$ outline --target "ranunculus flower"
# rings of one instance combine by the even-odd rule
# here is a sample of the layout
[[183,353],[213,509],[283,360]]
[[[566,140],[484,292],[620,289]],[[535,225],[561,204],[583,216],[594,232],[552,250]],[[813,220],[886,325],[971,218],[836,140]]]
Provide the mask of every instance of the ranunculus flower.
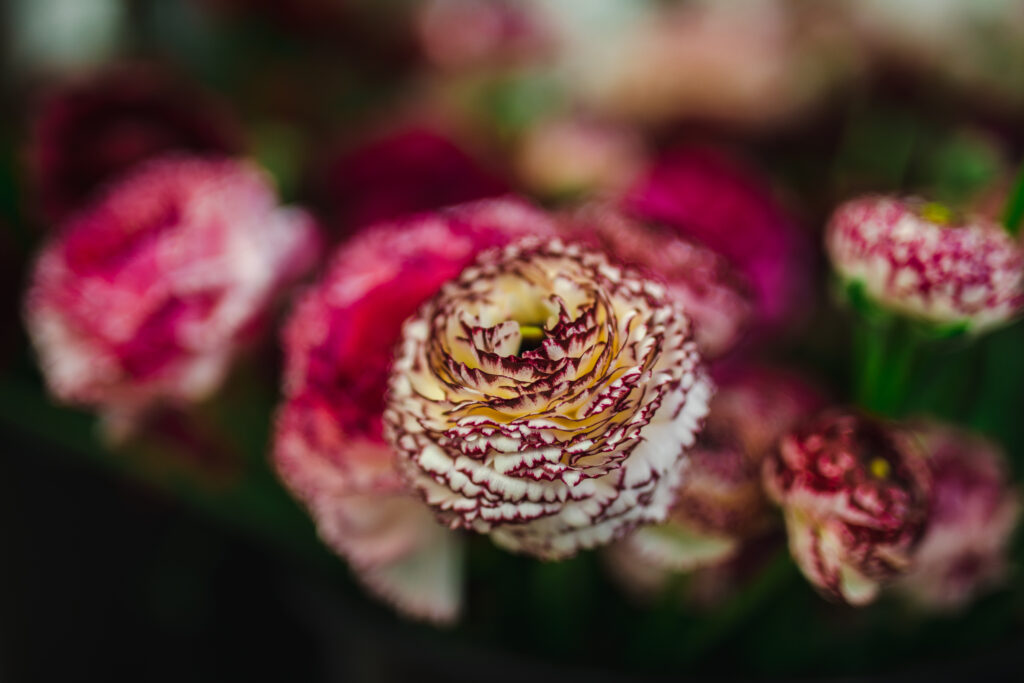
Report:
[[34,269],[25,304],[26,323],[50,390],[61,400],[97,408],[110,418],[129,418],[159,401],[189,402],[203,398],[219,386],[239,345],[252,337],[281,287],[307,270],[317,257],[318,238],[311,218],[301,210],[279,207],[269,177],[247,162],[174,157],[147,163],[114,185],[98,201],[70,219],[44,249]]
[[624,196],[622,204],[626,211],[643,220],[663,223],[686,237],[700,242],[723,255],[751,284],[755,294],[755,318],[764,325],[777,326],[803,309],[811,289],[810,248],[805,237],[772,195],[766,181],[720,151],[708,147],[684,146],[671,150],[656,160]]
[[980,332],[1002,324],[1019,315],[1024,307],[1024,252],[1001,226],[980,216],[960,217],[942,206],[918,200],[881,196],[868,196],[846,202],[836,209],[827,227],[826,246],[834,268],[843,281],[863,287],[865,293],[884,307],[939,325],[962,326],[974,332]]
[[508,185],[495,174],[486,169],[448,138],[430,129],[416,126],[400,130],[362,144],[339,155],[329,162],[325,174],[327,200],[331,204],[337,224],[346,232],[374,223],[413,213],[438,209],[449,205],[501,195],[508,191]]
[[791,553],[805,576],[824,595],[854,605],[868,604],[876,597],[881,585],[908,571],[927,522],[931,496],[931,483],[927,465],[915,441],[907,434],[858,414],[834,413],[821,416],[783,437],[777,450],[765,460],[763,474],[766,493],[783,509]]
[[555,240],[521,243],[485,254],[406,322],[390,378],[385,424],[408,479],[448,525],[489,534],[500,546],[549,559],[568,557],[580,549],[602,545],[640,524],[664,520],[679,480],[685,450],[692,445],[711,396],[686,316],[660,285],[634,270],[613,264],[601,253]]
[[945,425],[927,423],[916,426],[915,431],[929,456],[927,462],[933,481],[933,502],[927,531],[915,553],[912,569],[895,586],[920,605],[936,610],[951,611],[963,608],[975,597],[995,587],[1006,577],[1008,545],[1021,513],[1020,493],[1013,487],[1005,455],[997,445],[979,436]]
[[382,423],[388,370],[403,322],[445,282],[457,276],[479,251],[529,235],[548,235],[555,229],[549,218],[519,201],[493,199],[367,228],[341,247],[319,284],[302,298],[285,328],[285,401],[278,416],[273,457],[283,481],[308,508],[324,541],[350,563],[357,578],[375,593],[410,615],[440,621],[454,620],[461,605],[461,543],[456,535],[436,522],[433,513],[400,477],[395,451],[382,437]]
[[50,220],[60,220],[89,200],[94,192],[140,162],[173,151],[213,154],[235,154],[241,150],[241,136],[237,126],[219,103],[153,68],[122,67],[57,88],[45,96],[33,121],[32,136],[28,152],[32,183],[43,212]]
[[783,371],[757,367],[742,367],[716,376],[717,392],[711,401],[705,427],[689,454],[684,476],[676,492],[676,500],[665,523],[640,528],[610,548],[615,573],[632,593],[654,595],[669,582],[673,573],[691,571],[700,567],[717,566],[736,556],[746,541],[773,527],[774,515],[762,490],[761,469],[764,458],[776,445],[779,438],[803,420],[816,413],[822,404],[821,396],[802,379]]
[[703,357],[720,356],[732,348],[750,323],[754,308],[750,286],[724,257],[659,225],[644,223],[628,218],[612,206],[593,204],[570,214],[566,222],[568,232],[576,239],[590,243],[615,256],[618,261],[642,269],[666,284],[669,293],[685,311],[692,323],[694,336]]

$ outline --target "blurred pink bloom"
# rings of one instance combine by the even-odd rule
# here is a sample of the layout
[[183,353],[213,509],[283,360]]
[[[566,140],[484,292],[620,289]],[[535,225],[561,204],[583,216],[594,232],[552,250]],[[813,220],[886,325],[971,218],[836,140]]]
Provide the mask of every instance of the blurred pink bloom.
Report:
[[241,150],[241,135],[238,127],[218,102],[153,68],[121,67],[55,89],[45,96],[33,121],[32,135],[28,152],[31,180],[45,217],[57,222],[89,200],[94,192],[140,162],[173,151],[215,154],[234,154]]
[[[822,396],[801,378],[779,370],[750,366],[731,370],[717,379],[718,389],[712,400],[704,429],[689,454],[681,483],[676,490],[676,500],[665,523],[640,528],[610,549],[615,573],[631,592],[653,596],[670,581],[673,573],[693,571],[702,567],[717,566],[737,556],[745,543],[771,529],[776,521],[762,489],[761,470],[763,460],[776,445],[781,436],[818,411],[823,404]],[[628,572],[619,567],[626,559],[634,567]]]
[[26,322],[50,390],[61,400],[95,407],[112,419],[130,418],[160,400],[190,402],[206,397],[220,385],[239,346],[254,336],[281,287],[302,275],[316,260],[318,240],[312,219],[301,210],[279,207],[269,179],[257,168],[244,162],[173,157],[150,162],[111,186],[95,203],[73,217],[44,249],[34,269],[25,304]]
[[306,504],[324,541],[349,561],[356,575],[369,589],[407,614],[438,621],[452,621],[461,605],[461,544],[455,534],[434,522],[434,514],[399,476],[395,452],[382,437],[382,418],[388,371],[403,321],[410,316],[447,281],[457,276],[478,252],[530,234],[549,234],[554,229],[547,216],[515,200],[483,201],[375,226],[359,233],[341,247],[320,283],[303,297],[285,328],[285,401],[278,418],[273,454],[279,473],[292,492]]
[[777,326],[803,309],[811,289],[810,248],[805,237],[774,198],[766,181],[721,151],[701,146],[684,146],[671,150],[657,159],[621,200],[626,211],[644,220],[663,223],[685,237],[698,241],[723,255],[752,285],[755,295],[755,319],[765,326]]
[[717,253],[657,225],[647,224],[628,218],[612,206],[592,204],[569,215],[566,225],[569,237],[593,244],[626,264],[641,268],[665,283],[669,291],[690,318],[695,338],[704,357],[719,356],[733,348],[750,322],[754,310],[750,287],[725,259]]
[[959,217],[939,204],[928,204],[921,200],[879,196],[868,196],[849,201],[837,208],[827,228],[826,245],[833,267],[845,282],[862,286],[866,294],[883,306],[936,324],[963,325],[976,333],[1002,324],[1018,316],[1024,308],[1024,251],[999,224],[979,216]]
[[559,198],[577,194],[609,194],[621,192],[633,181],[643,168],[646,158],[643,142],[637,131],[626,127],[580,118],[552,118],[530,127],[524,132],[516,154],[517,173],[522,183],[532,191],[544,196]]
[[981,437],[933,422],[917,426],[915,430],[929,456],[927,462],[933,479],[933,501],[928,527],[915,555],[911,571],[899,581],[896,587],[921,605],[934,610],[960,610],[977,596],[997,586],[1006,577],[1008,545],[1021,513],[1020,494],[1012,485],[1007,462],[1001,448]]
[[337,156],[329,163],[325,174],[327,197],[341,229],[348,232],[372,223],[395,218],[406,214],[437,209],[458,203],[501,195],[508,191],[508,185],[496,175],[486,169],[445,136],[426,128],[410,127],[364,143]]
[[926,462],[913,439],[907,434],[863,416],[833,412],[822,416],[783,437],[777,450],[765,460],[763,473],[766,493],[783,509],[792,555],[806,578],[825,596],[854,605],[864,605],[874,600],[881,585],[907,572],[913,560],[913,554],[926,528],[931,500],[931,481]]
[[430,63],[448,69],[466,69],[509,66],[537,61],[553,48],[547,28],[528,4],[506,0],[429,0],[421,4],[416,16],[416,29],[422,49]]

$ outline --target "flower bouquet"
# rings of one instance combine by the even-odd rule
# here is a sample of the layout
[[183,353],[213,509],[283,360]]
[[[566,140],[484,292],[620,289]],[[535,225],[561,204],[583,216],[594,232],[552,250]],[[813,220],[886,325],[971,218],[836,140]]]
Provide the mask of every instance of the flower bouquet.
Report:
[[[439,0],[412,3],[219,1],[108,3],[89,17],[109,40],[61,50],[33,38],[33,26],[59,26],[61,3],[50,0],[13,9],[17,67],[6,93],[21,122],[4,135],[3,258],[11,320],[0,344],[0,423],[10,437],[67,463],[92,462],[174,502],[171,509],[245,538],[277,573],[303,585],[302,614],[324,640],[345,639],[345,662],[374,660],[378,678],[519,679],[559,667],[571,675],[864,675],[895,671],[1019,671],[1011,650],[1024,632],[1020,483],[1023,452],[1024,176],[1013,173],[1024,142],[1017,129],[1024,88],[985,59],[1023,66],[1024,17],[1013,3],[946,3],[932,24],[909,22],[884,3],[686,2]],[[962,69],[936,58],[935,40],[962,47]]]

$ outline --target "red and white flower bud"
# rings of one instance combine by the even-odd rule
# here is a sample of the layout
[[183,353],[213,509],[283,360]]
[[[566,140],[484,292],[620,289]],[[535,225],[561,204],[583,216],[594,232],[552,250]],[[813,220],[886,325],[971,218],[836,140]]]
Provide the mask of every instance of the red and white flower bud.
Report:
[[766,494],[783,508],[791,553],[807,579],[824,595],[854,605],[863,605],[875,599],[881,585],[908,571],[927,522],[931,496],[931,483],[927,465],[912,437],[866,417],[841,413],[824,415],[783,437],[777,450],[765,460],[763,472]]
[[925,424],[914,429],[929,456],[927,462],[933,481],[933,502],[927,531],[915,553],[912,570],[898,582],[897,588],[923,607],[949,611],[963,608],[975,597],[997,586],[1006,577],[1008,545],[1021,513],[1020,493],[1012,486],[1005,455],[999,447],[982,437],[938,424]]
[[604,544],[640,524],[664,520],[679,480],[685,450],[693,445],[712,391],[703,371],[686,315],[675,305],[663,287],[631,269],[615,266],[603,254],[556,241],[519,244],[484,255],[407,321],[390,379],[386,426],[408,478],[448,525],[488,534],[503,547],[549,559],[568,557],[581,549]]
[[555,227],[545,215],[516,200],[484,201],[372,227],[356,235],[339,249],[322,280],[302,298],[284,330],[285,399],[276,424],[274,458],[278,472],[289,489],[306,505],[324,542],[348,561],[359,582],[407,615],[442,622],[454,620],[462,601],[462,543],[456,534],[436,522],[434,514],[400,476],[394,449],[383,438],[382,416],[388,371],[403,321],[475,258],[478,252],[530,234],[549,234]]
[[44,249],[34,269],[25,304],[26,323],[50,390],[62,401],[95,407],[110,417],[129,417],[160,401],[190,402],[203,398],[219,387],[239,346],[250,339],[268,313],[268,307],[283,285],[303,274],[315,261],[319,242],[312,219],[302,210],[279,207],[269,179],[257,168],[245,162],[174,157],[149,163],[114,185],[97,202],[72,218]]
[[998,223],[979,216],[957,217],[944,207],[919,200],[879,196],[869,196],[849,201],[835,211],[827,229],[826,246],[834,268],[844,281],[862,286],[866,294],[884,307],[936,324],[965,326],[974,331],[982,331],[1000,325],[1019,315],[1024,307],[1024,252]]

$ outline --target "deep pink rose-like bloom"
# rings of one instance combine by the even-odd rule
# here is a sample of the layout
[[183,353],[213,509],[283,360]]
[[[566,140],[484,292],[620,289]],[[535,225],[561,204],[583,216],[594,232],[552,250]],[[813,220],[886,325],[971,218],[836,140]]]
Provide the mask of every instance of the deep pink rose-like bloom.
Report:
[[824,595],[856,606],[874,601],[882,584],[891,581],[910,569],[914,552],[926,526],[931,499],[931,480],[926,462],[915,441],[909,435],[874,420],[854,414],[831,413],[810,421],[781,439],[778,449],[765,460],[763,472],[766,493],[783,509],[791,553],[805,576]]
[[488,534],[499,546],[547,559],[560,559],[606,543],[641,524],[664,520],[686,455],[705,416],[711,391],[685,314],[662,286],[639,271],[611,263],[603,253],[557,240],[534,240],[485,253],[406,322],[390,377],[385,425],[407,477],[446,524]]
[[643,223],[629,218],[610,205],[592,204],[571,214],[566,222],[568,234],[576,239],[590,243],[613,255],[619,261],[642,269],[666,284],[669,293],[681,306],[693,323],[693,333],[703,357],[713,357],[721,355],[733,347],[749,324],[753,311],[752,293],[749,285],[721,255],[658,225]]
[[502,195],[508,191],[508,185],[495,174],[486,169],[447,137],[425,127],[411,127],[366,142],[339,155],[329,162],[325,175],[327,198],[339,227],[347,232],[369,224],[413,213],[438,209],[449,205]]
[[1012,484],[1005,455],[999,447],[982,437],[945,425],[928,423],[915,426],[915,433],[922,440],[933,482],[933,500],[928,529],[914,555],[914,566],[895,586],[922,607],[942,611],[954,611],[964,607],[977,596],[996,587],[1007,575],[1009,542],[1022,512],[1020,494]]
[[696,146],[683,146],[667,152],[653,164],[625,194],[622,203],[626,211],[641,219],[662,223],[722,254],[751,284],[755,293],[756,319],[767,326],[779,324],[801,309],[809,290],[809,246],[796,225],[773,197],[765,180],[719,150]]
[[[777,369],[747,366],[716,376],[717,392],[712,399],[705,426],[692,449],[668,519],[664,523],[640,528],[610,548],[613,571],[632,593],[654,595],[670,581],[672,574],[717,565],[736,557],[746,542],[773,528],[776,519],[762,489],[761,469],[764,458],[777,445],[778,439],[803,420],[817,412],[823,404],[820,394],[801,378]],[[624,563],[632,564],[632,569],[624,571]]]
[[31,179],[43,211],[50,220],[60,220],[79,207],[98,189],[140,162],[174,151],[210,154],[235,154],[241,150],[241,136],[237,126],[219,103],[209,97],[155,69],[124,66],[56,89],[44,98],[34,119],[29,154]]
[[1024,252],[999,224],[979,216],[959,217],[941,205],[924,203],[921,199],[869,196],[849,201],[837,208],[827,228],[826,246],[834,268],[843,281],[863,286],[866,294],[883,306],[935,324],[960,326],[979,333],[1019,316],[1024,306]]
[[306,294],[296,308],[284,332],[285,361],[284,404],[277,419],[274,460],[284,482],[309,509],[325,542],[349,561],[358,579],[375,593],[410,615],[440,621],[454,620],[461,603],[461,544],[455,533],[437,524],[431,511],[400,477],[394,449],[382,438],[382,418],[388,371],[403,321],[447,281],[455,277],[480,251],[528,235],[549,235],[555,228],[548,217],[519,201],[493,199],[371,227],[342,245],[320,283]]
[[312,219],[302,210],[279,207],[269,179],[257,168],[245,162],[174,157],[147,163],[114,185],[92,205],[71,218],[44,249],[34,269],[25,304],[26,323],[50,390],[62,401],[97,407],[109,418],[128,418],[160,401],[193,402],[211,393],[221,382],[239,345],[253,337],[280,288],[306,271],[316,259],[318,240]]

